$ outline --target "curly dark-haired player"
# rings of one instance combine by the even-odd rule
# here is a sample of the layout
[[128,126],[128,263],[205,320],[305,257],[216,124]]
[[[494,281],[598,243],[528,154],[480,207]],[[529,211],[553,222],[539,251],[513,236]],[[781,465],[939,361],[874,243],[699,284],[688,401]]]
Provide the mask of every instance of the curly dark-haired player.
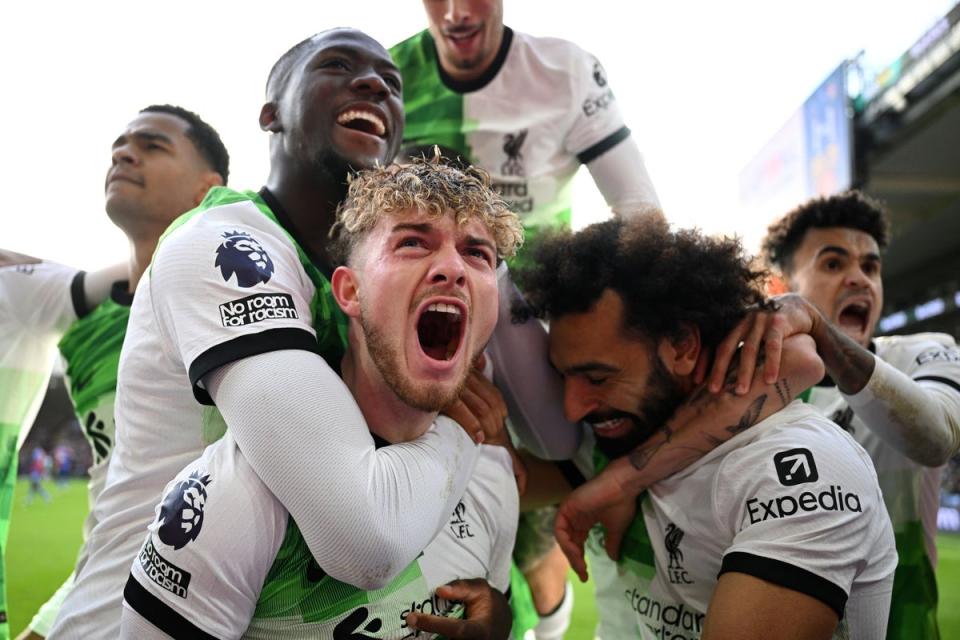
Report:
[[[632,521],[617,564],[604,556],[600,529],[593,530],[587,545],[597,593],[600,637],[765,638],[879,638],[884,632],[896,557],[893,538],[870,459],[852,438],[807,405],[789,402],[791,393],[780,380],[757,398],[743,423],[763,418],[752,430],[731,425],[734,436],[674,476],[652,486],[639,503],[642,515]],[[522,281],[532,305],[551,320],[550,359],[565,379],[565,409],[569,420],[588,422],[584,445],[565,477],[573,484],[588,478],[653,435],[682,402],[697,392],[693,374],[701,351],[716,346],[761,298],[755,288],[762,274],[750,269],[736,241],[710,239],[695,231],[671,232],[665,221],[653,218],[631,222],[613,220],[547,241],[537,257],[537,264]],[[805,365],[811,382],[823,372],[822,364],[814,358]],[[543,475],[531,472],[531,482]]]
[[763,244],[767,262],[778,269],[787,287],[809,301],[797,309],[805,313],[829,376],[807,394],[807,400],[847,430],[869,452],[875,466],[896,537],[899,562],[895,576],[888,632],[888,638],[938,638],[936,608],[937,604],[935,532],[942,467],[960,447],[960,351],[951,335],[932,333],[872,338],[882,307],[881,253],[888,241],[888,222],[880,205],[856,191],[810,200],[771,225]]

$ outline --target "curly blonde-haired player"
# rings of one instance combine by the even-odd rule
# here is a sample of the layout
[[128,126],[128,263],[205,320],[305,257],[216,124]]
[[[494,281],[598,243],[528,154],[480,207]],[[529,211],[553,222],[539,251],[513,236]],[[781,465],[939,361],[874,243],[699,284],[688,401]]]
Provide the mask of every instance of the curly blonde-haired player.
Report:
[[[277,637],[281,636],[398,638],[413,633],[416,617],[425,627],[454,638],[457,625],[489,625],[489,637],[507,637],[509,614],[471,610],[471,599],[466,598],[466,621],[421,618],[422,613],[456,617],[463,612],[449,601],[463,599],[462,583],[436,590],[452,580],[482,578],[501,591],[509,586],[510,557],[519,511],[509,454],[501,447],[483,445],[465,492],[449,516],[449,522],[409,567],[383,589],[365,592],[333,579],[313,558],[289,513],[255,474],[228,433],[170,483],[128,581],[122,627],[123,637]],[[444,420],[437,412],[461,394],[473,361],[488,340],[497,318],[496,265],[512,254],[523,236],[518,219],[489,188],[486,173],[473,169],[462,171],[435,161],[419,161],[410,166],[370,170],[353,179],[332,231],[331,255],[338,264],[331,281],[336,302],[349,319],[348,346],[339,370],[378,444],[409,442]],[[434,487],[422,500],[435,500],[445,487]],[[315,492],[334,492],[336,487],[315,486]]]

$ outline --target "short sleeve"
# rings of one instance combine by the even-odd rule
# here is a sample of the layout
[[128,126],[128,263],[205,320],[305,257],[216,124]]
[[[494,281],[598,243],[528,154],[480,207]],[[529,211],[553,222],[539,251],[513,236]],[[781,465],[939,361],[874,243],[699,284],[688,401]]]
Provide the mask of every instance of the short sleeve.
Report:
[[960,394],[960,350],[951,336],[944,334],[927,334],[915,347],[916,355],[912,357],[907,373],[916,381],[923,383],[927,382],[948,387]]
[[609,84],[604,68],[596,58],[571,43],[572,58],[570,62],[571,76],[571,94],[574,98],[571,102],[577,110],[573,125],[564,142],[567,152],[577,157],[580,163],[587,164],[624,140],[631,134],[625,125],[615,96]]
[[199,402],[211,403],[201,383],[203,376],[223,365],[251,356],[277,350],[300,349],[316,352],[318,348],[312,323],[311,304],[314,288],[303,270],[294,246],[277,225],[257,211],[253,203],[246,201],[214,208],[197,215],[161,242],[151,267],[150,293],[157,323],[166,345],[185,365]]
[[83,292],[83,271],[54,263],[45,263],[17,265],[0,268],[0,323],[5,327],[21,327],[36,333],[62,333],[86,310]]
[[729,454],[720,469],[715,487],[714,508],[720,526],[733,532],[733,543],[725,550],[720,573],[732,571],[748,574],[819,599],[842,615],[855,578],[865,570],[867,563],[882,563],[891,573],[896,562],[888,520],[873,468],[865,452],[832,423],[809,419],[794,423]]

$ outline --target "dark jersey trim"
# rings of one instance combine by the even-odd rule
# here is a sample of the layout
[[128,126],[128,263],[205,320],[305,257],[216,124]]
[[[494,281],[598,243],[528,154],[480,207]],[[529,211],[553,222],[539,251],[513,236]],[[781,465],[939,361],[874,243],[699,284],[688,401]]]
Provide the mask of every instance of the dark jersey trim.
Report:
[[587,482],[585,477],[571,460],[563,460],[561,461],[555,461],[554,464],[569,484],[572,489],[576,489]]
[[501,43],[495,58],[488,69],[478,78],[467,81],[459,81],[452,78],[445,72],[441,64],[432,35],[427,34],[435,57],[438,73],[442,83],[453,92],[463,94],[480,90],[490,83],[500,71],[507,57],[513,38],[513,31],[505,25]]
[[924,381],[931,381],[940,383],[951,387],[960,393],[960,383],[957,382],[951,379],[938,376],[921,376],[912,379],[917,382]]
[[576,155],[578,160],[581,164],[587,164],[605,153],[629,137],[631,133],[627,126],[623,126],[602,140]]
[[89,314],[91,310],[87,307],[84,287],[84,283],[86,272],[80,271],[75,274],[72,280],[70,287],[70,293],[73,310],[78,319],[82,318]]
[[142,586],[131,574],[126,583],[123,594],[124,599],[131,607],[135,611],[156,627],[168,635],[179,640],[217,640],[216,637],[202,630]]
[[843,617],[847,594],[843,589],[832,582],[810,571],[782,561],[743,552],[732,552],[724,556],[718,577],[727,572],[737,572],[747,574],[761,579],[805,594],[821,601],[833,609],[839,618]]
[[121,306],[128,307],[132,305],[134,294],[129,291],[129,281],[125,280],[117,281],[112,284],[110,292],[110,297],[112,301]]
[[294,239],[307,255],[311,263],[319,269],[327,279],[331,279],[333,270],[330,266],[329,261],[322,256],[313,253],[308,249],[309,245],[304,242],[295,226],[283,206],[272,192],[265,186],[260,189],[258,194],[264,201],[271,210],[279,223]]
[[206,390],[198,385],[204,376],[223,365],[251,356],[274,351],[293,349],[304,350],[319,354],[319,348],[316,338],[305,329],[288,327],[271,329],[257,333],[244,335],[216,345],[197,356],[189,366],[189,378],[191,382],[195,399],[202,405],[215,405]]

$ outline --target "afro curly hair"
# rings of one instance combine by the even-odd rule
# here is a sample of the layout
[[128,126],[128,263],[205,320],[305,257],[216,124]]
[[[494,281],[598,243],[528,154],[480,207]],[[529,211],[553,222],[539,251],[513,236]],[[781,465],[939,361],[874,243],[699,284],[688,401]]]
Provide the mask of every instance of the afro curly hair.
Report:
[[578,233],[562,232],[551,234],[536,248],[534,259],[529,266],[518,271],[516,277],[535,316],[555,319],[566,314],[587,312],[608,288],[616,292],[624,302],[624,330],[642,339],[680,338],[689,324],[698,327],[704,347],[715,347],[746,313],[749,306],[765,302],[760,290],[765,271],[752,269],[737,239],[707,237],[696,229],[672,231],[662,215],[652,214],[627,221],[618,217],[587,227]]

